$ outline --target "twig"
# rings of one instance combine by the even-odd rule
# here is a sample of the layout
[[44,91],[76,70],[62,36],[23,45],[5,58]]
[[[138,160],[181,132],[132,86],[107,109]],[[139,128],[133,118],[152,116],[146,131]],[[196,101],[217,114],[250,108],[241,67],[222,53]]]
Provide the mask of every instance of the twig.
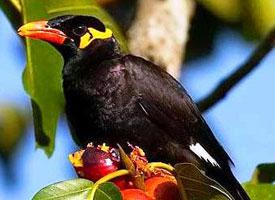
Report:
[[254,69],[258,66],[258,65],[263,59],[272,49],[275,45],[275,27],[260,44],[245,63],[243,64],[236,70],[228,76],[222,80],[212,92],[207,96],[198,102],[197,104],[201,112],[203,112],[207,110],[219,101],[223,99],[232,88],[237,84],[247,75]]

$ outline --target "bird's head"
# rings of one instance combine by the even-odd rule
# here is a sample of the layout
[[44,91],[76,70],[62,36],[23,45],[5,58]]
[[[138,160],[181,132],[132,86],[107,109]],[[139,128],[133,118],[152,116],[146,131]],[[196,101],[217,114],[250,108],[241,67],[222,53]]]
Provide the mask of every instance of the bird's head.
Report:
[[71,15],[67,15],[61,16],[48,20],[38,21],[28,23],[22,26],[18,30],[18,34],[22,36],[45,41],[52,44],[54,46],[60,51],[64,58],[69,57],[80,52],[82,54],[111,54],[118,48],[112,32],[108,27],[107,29],[102,22],[96,18],[91,16]]

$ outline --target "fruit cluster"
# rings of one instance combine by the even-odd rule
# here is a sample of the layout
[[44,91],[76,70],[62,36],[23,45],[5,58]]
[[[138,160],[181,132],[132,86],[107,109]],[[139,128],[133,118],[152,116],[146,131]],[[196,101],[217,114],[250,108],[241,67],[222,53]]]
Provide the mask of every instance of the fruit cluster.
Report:
[[138,147],[129,145],[132,150],[128,156],[120,146],[118,149],[107,146],[105,144],[96,146],[88,144],[86,150],[81,150],[69,155],[69,159],[74,167],[79,177],[91,180],[96,184],[108,181],[113,182],[120,190],[123,200],[180,200],[180,195],[177,186],[176,180],[172,173],[173,167],[163,163],[149,163],[142,149]]

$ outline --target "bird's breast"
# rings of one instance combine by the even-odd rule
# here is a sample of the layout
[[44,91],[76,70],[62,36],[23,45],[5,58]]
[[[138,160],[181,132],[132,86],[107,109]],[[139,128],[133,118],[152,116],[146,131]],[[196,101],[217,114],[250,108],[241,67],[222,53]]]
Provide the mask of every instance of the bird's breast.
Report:
[[138,111],[137,104],[138,98],[132,85],[130,76],[127,75],[127,72],[122,65],[114,65],[104,69],[104,67],[95,74],[95,72],[84,73],[76,83],[68,81],[64,81],[63,84],[66,102],[66,112],[71,125],[75,129],[80,129],[76,132],[84,131],[82,132],[103,132],[118,131],[124,127],[129,127],[136,123],[138,117],[136,116]]

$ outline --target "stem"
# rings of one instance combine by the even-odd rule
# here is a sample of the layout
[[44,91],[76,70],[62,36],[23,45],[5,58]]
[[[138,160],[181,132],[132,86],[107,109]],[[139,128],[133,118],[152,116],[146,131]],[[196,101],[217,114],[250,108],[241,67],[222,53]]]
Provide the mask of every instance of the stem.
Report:
[[97,189],[98,189],[99,185],[103,183],[107,182],[115,178],[126,175],[128,175],[131,173],[128,170],[124,169],[120,170],[119,170],[109,174],[103,177],[96,182],[93,186],[91,193],[89,194],[87,199],[89,200],[93,200]]
[[174,167],[168,164],[167,164],[160,162],[150,162],[152,163],[148,163],[149,168],[161,168],[169,171],[172,172],[175,170]]

